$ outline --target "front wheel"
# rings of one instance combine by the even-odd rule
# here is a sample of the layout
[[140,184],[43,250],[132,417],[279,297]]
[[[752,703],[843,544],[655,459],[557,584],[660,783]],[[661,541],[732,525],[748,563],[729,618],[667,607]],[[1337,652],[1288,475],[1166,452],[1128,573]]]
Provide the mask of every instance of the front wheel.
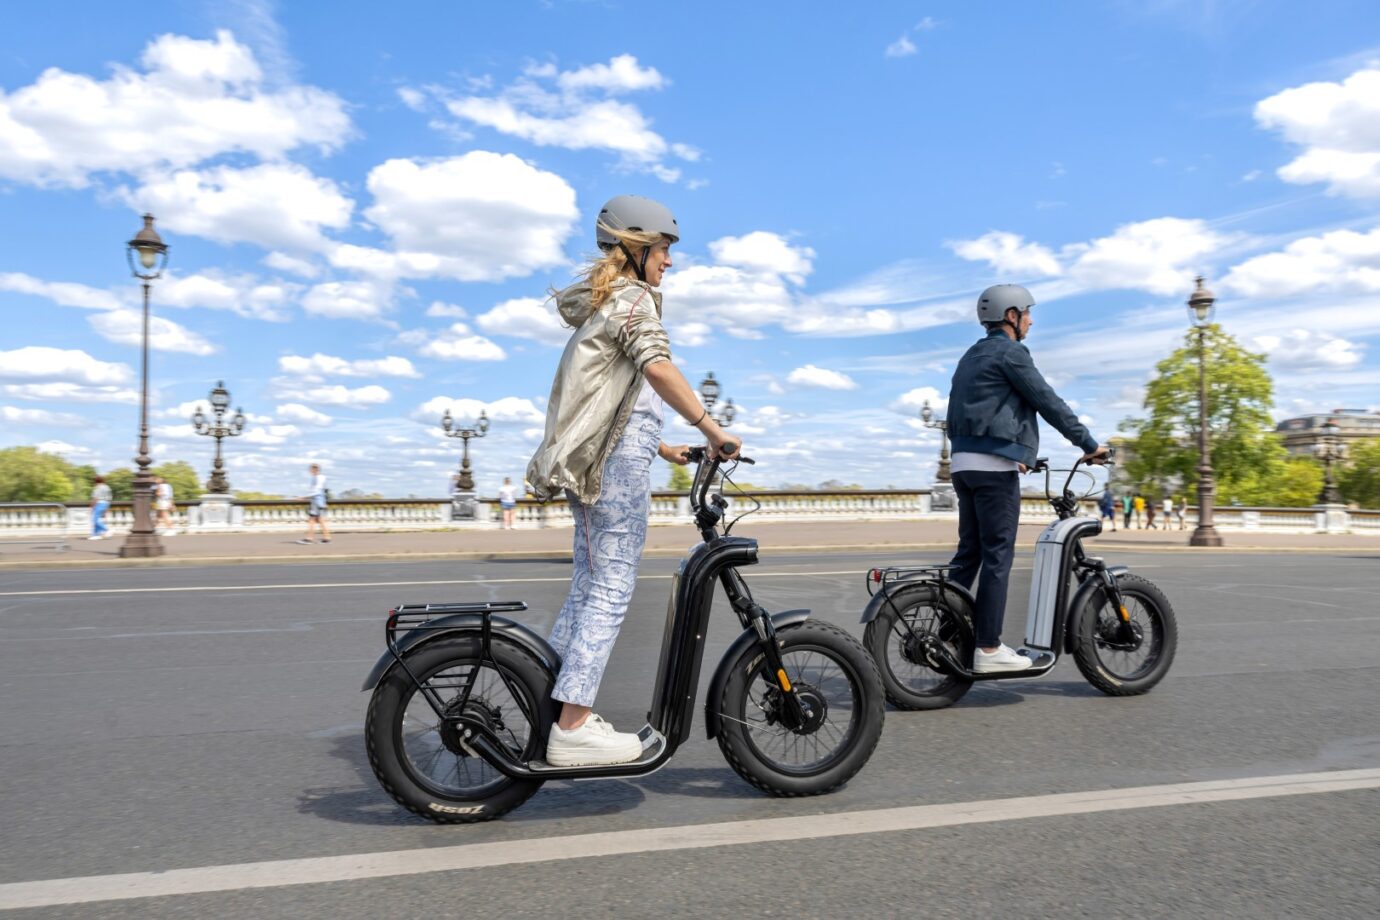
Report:
[[784,629],[776,635],[788,681],[809,712],[804,724],[793,730],[782,722],[783,692],[760,647],[750,646],[733,665],[718,704],[723,722],[717,739],[728,763],[745,781],[774,796],[803,796],[827,793],[850,779],[866,764],[880,738],[884,717],[884,694],[877,668],[861,645],[844,631],[828,623],[810,621]]
[[[467,823],[494,819],[523,803],[541,787],[540,781],[510,779],[480,758],[470,755],[460,743],[458,718],[482,721],[519,760],[527,761],[541,754],[556,711],[550,696],[555,677],[533,654],[496,636],[491,640],[489,656],[482,656],[480,636],[462,633],[431,640],[405,653],[405,661],[417,683],[402,668],[394,666],[375,688],[368,709],[365,732],[369,761],[381,785],[400,805],[423,817],[439,823]],[[431,705],[421,686],[439,700],[444,718]]]
[[1130,618],[1129,630],[1124,628],[1120,617],[1101,590],[1093,591],[1082,610],[1076,612],[1073,627],[1076,640],[1075,659],[1079,670],[1092,685],[1108,695],[1123,696],[1143,694],[1153,688],[1168,673],[1177,649],[1177,624],[1173,609],[1164,593],[1150,581],[1135,575],[1121,575],[1116,580]]

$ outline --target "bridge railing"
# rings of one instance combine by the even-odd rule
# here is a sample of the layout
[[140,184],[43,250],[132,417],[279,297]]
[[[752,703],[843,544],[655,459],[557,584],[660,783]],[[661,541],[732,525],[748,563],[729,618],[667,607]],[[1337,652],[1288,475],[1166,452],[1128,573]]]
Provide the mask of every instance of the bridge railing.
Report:
[[[939,507],[930,489],[894,490],[756,490],[744,495],[729,491],[730,515],[743,513],[760,501],[755,520],[789,521],[827,519],[954,520],[958,513],[951,507]],[[408,498],[404,499],[338,499],[328,504],[327,519],[331,527],[345,531],[383,531],[498,527],[501,515],[497,498],[479,498],[465,508],[446,498]],[[172,515],[177,529],[189,532],[289,531],[304,528],[309,503],[297,499],[236,501],[228,496],[204,496],[198,501],[176,503]],[[1347,510],[1334,505],[1302,508],[1222,506],[1215,511],[1215,524],[1227,530],[1291,532],[1347,532],[1380,534],[1380,510]],[[53,504],[0,504],[0,542],[7,538],[85,534],[91,531],[90,511],[85,503]],[[543,503],[522,498],[515,509],[515,526],[522,529],[571,526],[573,518],[565,500]],[[659,490],[651,495],[651,523],[655,524],[687,523],[691,517],[687,494]],[[1054,513],[1042,496],[1022,496],[1021,522],[1035,525],[1053,519]],[[132,503],[125,501],[113,503],[105,519],[112,533],[126,533],[132,525]],[[1156,514],[1157,526],[1177,529],[1179,521]],[[1196,508],[1188,508],[1184,527],[1196,527]],[[1082,502],[1081,513],[1097,516],[1096,502]]]

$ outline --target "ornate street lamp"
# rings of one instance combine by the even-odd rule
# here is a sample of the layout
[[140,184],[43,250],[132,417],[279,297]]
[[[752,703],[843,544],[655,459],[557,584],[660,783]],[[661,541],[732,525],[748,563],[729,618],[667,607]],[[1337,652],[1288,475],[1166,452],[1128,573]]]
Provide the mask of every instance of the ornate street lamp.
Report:
[[1213,524],[1213,507],[1215,492],[1214,472],[1211,464],[1208,425],[1205,341],[1206,330],[1212,319],[1215,301],[1214,295],[1204,287],[1202,276],[1197,276],[1195,288],[1187,302],[1190,318],[1197,330],[1198,358],[1199,362],[1198,437],[1199,445],[1198,524],[1190,540],[1190,546],[1222,547],[1223,541]]
[[707,372],[706,377],[701,382],[699,391],[706,410],[711,418],[721,427],[728,428],[738,412],[731,398],[727,399],[719,412],[713,410],[721,391],[720,383],[714,378],[713,372]]
[[1321,504],[1342,504],[1343,500],[1335,480],[1334,465],[1346,456],[1346,449],[1340,437],[1340,429],[1335,419],[1330,419],[1321,429],[1322,437],[1315,449],[1316,454],[1324,464],[1325,482],[1318,499]]
[[159,278],[167,264],[168,248],[154,228],[154,215],[143,214],[144,225],[127,244],[127,260],[133,276],[142,282],[143,302],[141,350],[141,386],[139,452],[135,459],[138,469],[133,481],[133,526],[119,552],[120,557],[150,557],[163,555],[164,549],[155,532],[152,514],[154,478],[149,472],[151,461],[148,442],[149,316],[151,282]]
[[471,438],[481,438],[485,436],[490,425],[484,410],[481,410],[475,427],[457,427],[448,408],[443,415],[441,425],[447,437],[457,437],[463,439],[463,457],[457,487],[458,492],[473,492],[475,488],[468,451],[468,443]]
[[226,494],[230,492],[230,486],[224,472],[222,453],[222,438],[239,436],[247,423],[241,409],[236,408],[234,416],[227,422],[224,417],[230,403],[230,394],[224,387],[223,381],[218,381],[217,386],[208,394],[215,420],[208,420],[199,405],[191,420],[197,434],[215,438],[215,455],[212,474],[207,482],[207,492],[214,494]]
[[941,444],[940,457],[935,481],[942,482],[951,482],[950,456],[947,435],[947,421],[943,419],[936,419],[930,402],[927,398],[923,404],[920,415],[923,423],[926,427],[939,430],[941,434]]

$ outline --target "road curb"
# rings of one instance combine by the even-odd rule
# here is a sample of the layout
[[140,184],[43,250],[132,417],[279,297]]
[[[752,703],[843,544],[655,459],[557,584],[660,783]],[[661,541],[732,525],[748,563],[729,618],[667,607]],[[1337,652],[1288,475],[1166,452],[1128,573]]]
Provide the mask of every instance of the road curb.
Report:
[[[273,556],[241,556],[161,557],[142,559],[53,560],[0,562],[0,571],[109,568],[147,568],[188,566],[326,564],[369,562],[373,563],[388,562],[542,560],[569,562],[571,557],[566,550],[514,550],[510,551],[475,551],[343,554],[317,557],[301,555]],[[1222,555],[1298,553],[1321,554],[1349,553],[1380,556],[1380,547],[1334,546],[1253,546],[1199,547],[1096,540],[1089,543],[1091,548],[1122,552],[1218,554]],[[763,547],[764,555],[783,553],[888,553],[953,549],[953,541],[920,543],[897,543],[773,545]],[[645,550],[644,555],[651,557],[681,557],[686,549],[666,547]],[[1017,546],[1027,548],[1034,546],[1034,541],[1020,541]]]

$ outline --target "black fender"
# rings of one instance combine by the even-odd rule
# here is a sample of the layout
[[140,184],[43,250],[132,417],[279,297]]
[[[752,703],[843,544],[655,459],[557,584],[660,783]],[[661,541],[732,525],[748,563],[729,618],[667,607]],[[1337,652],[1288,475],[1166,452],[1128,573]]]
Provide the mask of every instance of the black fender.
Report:
[[[1082,631],[1080,621],[1093,593],[1101,589],[1102,583],[1095,573],[1091,573],[1081,581],[1072,598],[1067,609],[1068,613],[1066,620],[1065,651],[1069,654],[1075,653],[1079,644],[1079,637]],[[1129,566],[1121,565],[1107,566],[1108,572],[1114,580],[1131,572]]]
[[[888,605],[893,605],[900,610],[905,604],[903,595],[918,588],[932,589],[941,583],[931,580],[894,581],[876,592],[871,598],[861,617],[860,622],[866,624],[875,620]],[[942,583],[946,599],[957,611],[961,615],[972,621],[975,602],[970,592],[960,585],[946,581]]]
[[[722,658],[710,682],[705,704],[705,722],[708,739],[717,737],[722,722],[717,707],[733,665],[749,647],[760,641],[756,631],[750,628],[744,630],[729,647]],[[787,628],[804,622],[811,616],[808,609],[797,609],[776,613],[769,617],[777,634]]]
[[[440,617],[427,623],[425,628],[413,629],[405,633],[396,643],[399,654],[436,639],[459,632],[481,632],[484,616],[475,612]],[[490,614],[491,635],[503,637],[532,653],[554,674],[559,673],[560,658],[546,640],[524,625],[506,617]],[[373,689],[396,663],[393,653],[386,650],[373,667],[360,690],[365,691]]]

